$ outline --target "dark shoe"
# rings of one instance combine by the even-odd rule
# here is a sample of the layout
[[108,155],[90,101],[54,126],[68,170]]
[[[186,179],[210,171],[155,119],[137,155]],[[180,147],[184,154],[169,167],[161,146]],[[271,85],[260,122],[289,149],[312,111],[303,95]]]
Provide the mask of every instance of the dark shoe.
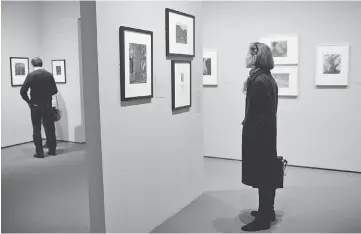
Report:
[[242,231],[251,231],[249,232],[256,231],[266,230],[270,229],[270,222],[264,221],[265,220],[255,219],[254,221],[242,227]]
[[56,151],[54,150],[49,150],[48,152],[48,156],[49,155],[55,156],[56,155]]
[[[274,211],[273,211],[271,215],[270,214],[270,219],[273,223],[276,219],[276,215]],[[253,217],[257,217],[258,211],[251,211],[251,214]]]
[[44,155],[42,154],[34,154],[33,156],[36,158],[44,158]]

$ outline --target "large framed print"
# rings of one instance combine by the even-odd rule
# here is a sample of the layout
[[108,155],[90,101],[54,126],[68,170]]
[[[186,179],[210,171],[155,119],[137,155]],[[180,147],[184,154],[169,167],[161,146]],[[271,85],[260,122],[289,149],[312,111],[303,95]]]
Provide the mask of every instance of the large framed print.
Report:
[[348,86],[349,64],[349,45],[345,44],[343,45],[320,45],[317,47],[316,64],[316,86]]
[[218,85],[218,58],[217,51],[212,49],[204,49],[203,52],[203,85],[207,86],[208,85]]
[[10,65],[11,79],[11,83],[12,87],[21,86],[24,82],[29,72],[29,59],[25,57],[10,57]]
[[166,8],[165,14],[166,26],[166,56],[171,56],[194,57],[195,55],[195,17],[191,15],[170,9]]
[[272,75],[274,79],[275,79],[278,86],[278,95],[281,96],[298,96],[298,66],[276,66],[271,72]]
[[145,98],[153,98],[153,32],[144,30],[121,26],[119,29],[120,55],[120,72],[121,94],[121,100],[126,101]]
[[172,60],[171,64],[172,80],[172,109],[175,110],[188,107],[191,107],[191,71],[191,62],[189,61],[178,61]]
[[66,63],[64,59],[60,60],[52,60],[52,72],[55,82],[59,84],[65,84],[66,82]]
[[283,65],[298,64],[299,53],[298,42],[298,36],[296,35],[280,35],[278,36],[273,36],[265,37],[260,39],[260,42],[267,44],[270,48],[273,56],[275,65]]

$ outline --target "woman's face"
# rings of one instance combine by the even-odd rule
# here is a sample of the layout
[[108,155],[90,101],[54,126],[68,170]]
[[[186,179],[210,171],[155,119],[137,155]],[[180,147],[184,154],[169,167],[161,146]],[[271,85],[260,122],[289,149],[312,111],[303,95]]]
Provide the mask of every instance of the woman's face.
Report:
[[246,68],[252,68],[254,64],[255,56],[251,55],[251,54],[250,50],[247,54],[245,59],[246,63]]

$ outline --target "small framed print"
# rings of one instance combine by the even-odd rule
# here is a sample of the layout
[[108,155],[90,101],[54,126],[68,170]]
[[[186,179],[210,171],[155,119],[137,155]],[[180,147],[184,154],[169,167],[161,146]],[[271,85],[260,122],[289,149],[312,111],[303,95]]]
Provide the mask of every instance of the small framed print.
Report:
[[349,45],[345,44],[343,45],[320,45],[317,47],[316,64],[316,86],[348,86],[349,64]]
[[126,101],[145,98],[153,98],[153,32],[144,30],[121,26],[119,29],[120,57],[120,72],[121,94],[121,101]]
[[194,16],[167,8],[166,9],[166,14],[165,18],[166,22],[166,56],[171,56],[194,57],[195,55],[195,18]]
[[274,79],[275,79],[278,86],[278,95],[281,96],[298,96],[298,66],[276,66],[271,72],[272,75]]
[[11,83],[12,87],[21,86],[24,82],[29,72],[29,59],[25,57],[10,57],[10,65],[11,79]]
[[294,35],[280,35],[278,36],[271,36],[263,38],[260,39],[260,42],[267,44],[270,48],[273,56],[275,65],[292,65],[298,64],[299,51],[298,44],[298,36]]
[[59,84],[65,84],[66,82],[66,65],[65,60],[52,60],[52,72],[55,82]]
[[192,83],[191,76],[191,62],[189,61],[178,61],[172,60],[171,64],[172,80],[172,108],[173,110],[177,110],[183,108],[191,107],[191,81]]
[[214,85],[214,86],[218,85],[218,59],[217,50],[205,49],[203,51],[203,85],[205,86],[210,85],[208,86]]

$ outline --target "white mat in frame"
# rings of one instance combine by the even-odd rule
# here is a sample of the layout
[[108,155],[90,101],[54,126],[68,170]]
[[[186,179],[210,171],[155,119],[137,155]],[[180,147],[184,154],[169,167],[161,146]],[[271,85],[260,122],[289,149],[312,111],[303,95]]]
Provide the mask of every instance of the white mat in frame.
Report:
[[316,53],[315,82],[316,86],[348,86],[349,66],[349,45],[345,43],[341,44],[322,44],[317,46]]
[[178,109],[191,107],[192,103],[192,88],[191,84],[192,80],[191,73],[191,61],[177,60],[171,60],[172,83],[172,110],[178,110]]
[[64,59],[60,59],[62,60],[52,60],[52,72],[54,79],[56,83],[66,83],[66,63]]
[[289,65],[294,64],[292,65],[298,64],[299,56],[299,42],[298,35],[296,34],[285,34],[283,35],[271,35],[264,37],[260,39],[260,42],[267,44],[270,48],[272,52],[274,59],[274,63],[277,65]]
[[278,85],[278,92],[279,96],[298,96],[298,66],[276,66],[271,72],[273,77],[276,81]]

